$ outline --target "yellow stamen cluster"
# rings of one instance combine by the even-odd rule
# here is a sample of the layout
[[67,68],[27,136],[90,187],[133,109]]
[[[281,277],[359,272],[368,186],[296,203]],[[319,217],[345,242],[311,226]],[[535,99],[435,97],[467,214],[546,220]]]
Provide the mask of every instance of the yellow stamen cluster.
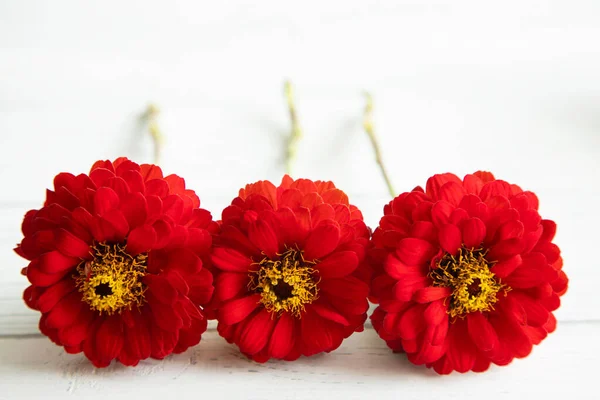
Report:
[[75,278],[78,289],[82,294],[82,300],[88,303],[91,309],[111,315],[121,311],[126,308],[131,309],[133,304],[141,305],[144,301],[144,294],[145,288],[140,279],[145,275],[146,268],[147,254],[140,254],[133,257],[126,252],[126,247],[118,244],[97,243],[93,248],[94,260],[82,262],[77,269],[78,274]]
[[274,313],[288,312],[299,318],[304,310],[306,304],[310,304],[318,298],[318,288],[313,276],[315,271],[313,267],[317,262],[304,260],[301,252],[294,249],[289,249],[279,256],[279,260],[273,260],[265,258],[258,264],[258,270],[250,274],[249,289],[261,294],[261,302],[267,311]]
[[466,314],[478,311],[482,312],[493,310],[493,306],[497,301],[497,293],[504,288],[505,293],[509,291],[509,287],[501,283],[490,270],[494,262],[488,262],[485,257],[486,253],[480,249],[472,249],[460,248],[457,257],[449,254],[444,255],[438,263],[437,268],[431,270],[430,275],[434,286],[443,287],[449,287],[452,291],[448,313],[453,318],[462,317]]

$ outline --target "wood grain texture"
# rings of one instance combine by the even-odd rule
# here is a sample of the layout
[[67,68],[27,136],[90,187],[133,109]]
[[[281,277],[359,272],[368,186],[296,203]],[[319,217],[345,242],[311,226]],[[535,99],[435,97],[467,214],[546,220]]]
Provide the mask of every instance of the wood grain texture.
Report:
[[[600,47],[600,3],[596,0],[506,0],[498,3],[473,0],[344,0],[291,2],[282,0],[178,1],[147,0],[88,2],[76,0],[5,0],[0,2],[0,291],[0,399],[63,399],[67,396],[95,399],[194,397],[263,399],[342,398],[462,399],[597,398],[596,371],[600,355],[600,297],[597,293],[600,265],[596,252],[600,222]],[[390,352],[371,328],[353,336],[333,353],[291,363],[273,362],[260,365],[247,360],[215,333],[213,322],[200,345],[183,354],[129,368],[116,365],[96,371],[81,355],[70,356],[37,333],[38,314],[26,308],[20,297],[27,283],[18,273],[25,263],[11,251],[20,240],[20,221],[26,210],[39,207],[57,172],[85,173],[95,160],[127,156],[139,162],[150,162],[153,148],[140,116],[150,101],[160,105],[159,123],[166,136],[162,169],[183,176],[216,218],[244,184],[261,179],[280,180],[284,170],[283,156],[289,123],[281,87],[285,78],[294,81],[299,118],[305,134],[299,146],[294,176],[334,181],[362,211],[369,226],[376,227],[388,197],[361,124],[365,90],[372,92],[375,102],[375,126],[395,188],[409,191],[435,173],[450,171],[463,175],[483,168],[539,194],[541,215],[558,222],[557,244],[561,247],[571,285],[557,314],[559,328],[526,359],[485,373],[439,377]]]
[[600,112],[600,51],[598,47],[600,3],[594,0],[501,2],[410,0],[365,2],[358,0],[292,3],[274,0],[255,2],[240,0],[221,2],[105,1],[101,6],[70,0],[54,2],[13,0],[0,2],[0,182],[0,336],[37,333],[37,315],[26,309],[19,297],[27,284],[18,272],[25,264],[11,250],[20,239],[19,222],[26,210],[38,207],[56,172],[86,172],[95,159],[128,156],[140,162],[150,161],[152,148],[139,117],[150,100],[161,106],[160,123],[167,137],[163,165],[165,172],[182,175],[216,217],[243,184],[261,179],[280,180],[283,173],[284,142],[290,128],[281,86],[286,77],[295,81],[298,111],[305,135],[299,146],[295,177],[334,180],[363,211],[368,225],[376,226],[388,197],[362,128],[363,90],[368,89],[375,97],[375,125],[395,187],[403,192],[421,184],[433,173],[451,171],[461,175],[480,169],[492,170],[497,176],[536,192],[540,198],[542,216],[556,220],[559,228],[556,240],[562,249],[571,288],[557,314],[559,320],[600,320],[600,298],[594,290],[600,274],[599,261],[589,254],[597,247],[600,197]]
[[167,398],[174,396],[261,399],[306,399],[325,396],[330,399],[388,398],[417,399],[470,399],[561,398],[596,399],[597,395],[595,387],[596,367],[600,353],[600,323],[564,323],[541,345],[536,347],[528,358],[515,361],[507,367],[495,367],[482,374],[469,373],[441,377],[422,367],[413,366],[400,354],[393,354],[371,329],[352,336],[335,352],[292,362],[274,361],[263,364],[257,364],[243,357],[234,346],[228,344],[213,331],[206,333],[199,345],[183,354],[169,357],[162,361],[143,361],[136,369],[114,364],[105,369],[95,369],[82,355],[68,355],[45,338],[19,339],[0,339],[0,399],[37,398],[59,399],[70,395],[91,400],[96,399]]

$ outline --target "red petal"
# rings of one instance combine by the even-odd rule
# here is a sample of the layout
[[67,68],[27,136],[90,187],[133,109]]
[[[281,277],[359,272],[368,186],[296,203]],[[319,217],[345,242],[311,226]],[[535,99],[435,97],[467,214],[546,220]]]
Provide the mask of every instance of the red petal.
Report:
[[478,195],[480,192],[484,184],[482,180],[477,176],[472,174],[469,174],[464,177],[463,182],[463,186],[465,189],[467,193]]
[[90,248],[87,243],[71,233],[61,228],[55,231],[55,244],[57,249],[63,254],[70,257],[79,258],[85,258],[89,257],[90,253]]
[[104,186],[113,190],[117,194],[120,199],[126,197],[130,190],[126,182],[120,177],[115,177],[109,179],[105,181]]
[[288,355],[293,348],[295,343],[295,334],[294,330],[295,324],[295,319],[288,313],[282,313],[279,317],[271,335],[268,347],[268,352],[272,357],[281,359]]
[[470,218],[462,222],[461,226],[463,243],[466,248],[470,249],[479,247],[483,241],[486,235],[486,228],[484,223],[478,218]]
[[417,290],[413,296],[413,300],[419,303],[428,303],[445,298],[451,295],[452,292],[450,288],[446,287],[432,287],[428,287]]
[[119,206],[120,202],[119,197],[116,192],[111,189],[107,187],[100,187],[96,192],[94,199],[94,212],[98,215],[102,216],[107,212],[115,209]]
[[516,238],[521,238],[524,232],[524,226],[522,222],[516,220],[512,220],[505,223],[499,227],[497,232],[498,240],[501,241]]
[[239,344],[240,350],[246,354],[251,355],[255,354],[262,350],[267,345],[275,322],[271,315],[271,313],[263,309],[255,314],[247,323],[241,336]]
[[275,259],[279,250],[279,245],[277,237],[270,225],[263,220],[259,219],[250,224],[248,234],[250,241],[270,258]]
[[448,221],[452,224],[457,226],[461,226],[462,224],[461,223],[469,218],[469,214],[466,210],[461,208],[458,208],[453,210]]
[[506,182],[501,180],[495,180],[485,184],[480,193],[480,197],[484,202],[489,199],[495,196],[501,196],[507,198],[511,196],[511,189],[510,185]]
[[423,276],[407,276],[397,282],[393,289],[393,294],[397,300],[406,301],[410,301],[415,293],[420,289],[427,287],[430,283],[430,278]]
[[483,351],[489,351],[495,349],[499,344],[496,332],[485,316],[480,312],[472,312],[467,315],[467,324],[469,336],[478,348]]
[[322,224],[317,227],[309,234],[304,247],[304,258],[308,260],[313,260],[321,258],[331,253],[338,245],[340,237],[340,228],[333,224]]
[[412,224],[410,230],[410,236],[421,239],[431,242],[436,242],[438,235],[435,227],[432,222],[426,221],[417,221]]
[[349,204],[348,197],[342,190],[336,189],[335,188],[326,191],[321,194],[323,201],[329,204],[342,204],[347,205]]
[[493,246],[488,254],[488,260],[504,260],[520,253],[523,249],[523,243],[520,239],[514,238],[498,242],[498,243]]
[[522,259],[520,255],[516,255],[512,257],[504,260],[493,265],[491,271],[497,276],[502,279],[504,279],[508,276],[517,268],[522,264]]
[[315,303],[310,306],[310,310],[314,311],[321,317],[331,321],[335,322],[344,326],[349,326],[350,324],[345,317],[324,304]]
[[444,200],[453,205],[457,207],[466,193],[461,183],[453,182],[447,182],[441,187],[438,195],[440,200]]
[[54,306],[62,299],[69,294],[75,290],[74,282],[71,278],[66,278],[55,284],[47,288],[37,299],[36,303],[36,308],[43,313],[51,311]]
[[441,189],[445,184],[449,182],[453,182],[458,184],[462,184],[462,182],[456,175],[449,173],[439,174],[433,176],[427,180],[426,187],[426,194],[430,196],[434,200],[440,200],[440,193]]
[[314,208],[311,212],[312,222],[312,226],[317,226],[320,222],[328,220],[336,220],[336,212],[332,206],[328,204],[321,204]]
[[410,238],[406,238],[399,241],[397,246],[396,253],[401,261],[409,265],[420,265],[426,263],[428,263],[436,252],[435,247],[430,243],[422,239]]
[[449,331],[448,337],[449,341],[446,356],[456,371],[463,373],[468,371],[474,366],[476,358],[476,348],[471,341],[468,334],[465,320],[457,320],[453,325]]
[[157,238],[155,230],[149,225],[145,224],[138,227],[132,230],[129,234],[127,239],[127,243],[126,250],[129,255],[135,256],[143,252],[147,252],[151,250],[156,242]]
[[214,249],[211,255],[211,259],[215,266],[223,271],[240,272],[248,272],[251,268],[253,262],[250,258],[235,250],[227,248],[219,248]]
[[340,278],[351,274],[358,266],[359,261],[355,252],[351,251],[339,251],[328,256],[316,265],[316,269],[318,270],[321,277],[326,279],[333,278]]
[[530,339],[524,332],[514,319],[506,317],[500,313],[496,313],[490,321],[498,335],[501,345],[504,345],[509,351],[510,357],[515,357],[522,358],[528,355],[532,349],[532,344]]
[[[176,249],[169,252],[167,258],[167,268],[178,271],[183,276],[197,274],[202,268],[202,261],[194,252],[189,249]],[[188,276],[188,283],[193,278]]]
[[164,216],[168,217],[174,222],[179,222],[182,216],[184,209],[184,202],[179,195],[169,195],[163,199],[163,212]]
[[143,282],[148,286],[148,290],[162,303],[166,305],[170,305],[174,304],[177,299],[178,295],[177,291],[172,287],[168,280],[160,276],[148,274],[143,278]]
[[98,168],[92,170],[89,175],[90,178],[96,186],[97,187],[101,187],[106,180],[111,178],[115,176],[114,172],[104,168]]
[[398,280],[403,278],[407,276],[422,276],[422,268],[420,267],[407,265],[400,261],[395,254],[389,254],[386,258],[383,266],[387,274],[392,278]]
[[145,191],[145,185],[142,178],[141,174],[137,171],[130,170],[124,172],[121,177],[127,184],[129,188],[131,193],[135,192],[139,192],[144,193]]
[[169,188],[168,183],[161,179],[153,179],[145,181],[146,189],[146,196],[156,196],[162,199],[167,196],[169,192]]
[[244,297],[224,303],[219,309],[217,313],[219,322],[229,325],[235,324],[243,320],[257,308],[260,302],[261,294],[254,294]]
[[130,194],[121,200],[120,209],[129,225],[130,229],[133,229],[143,224],[146,220],[148,212],[148,206],[145,198],[140,192],[136,192]]
[[490,172],[486,171],[477,171],[472,174],[479,178],[485,183],[495,180],[495,179],[494,175]]
[[215,297],[221,301],[225,301],[235,297],[244,290],[246,290],[249,282],[249,277],[247,274],[239,273],[230,273],[226,272],[218,274],[215,280]]
[[546,258],[549,264],[554,264],[560,257],[560,249],[555,244],[548,242],[543,242],[545,243],[540,243],[535,247],[535,251],[543,254]]
[[163,178],[163,174],[161,168],[158,166],[151,164],[144,164],[140,165],[140,173],[146,182],[147,181],[153,179],[159,179]]
[[353,276],[347,276],[343,278],[322,280],[320,284],[320,288],[323,294],[329,294],[331,298],[339,298],[352,300],[362,298],[366,299],[369,291],[369,286],[364,282]]
[[170,285],[178,291],[181,295],[187,296],[189,292],[189,287],[186,281],[178,271],[171,269],[165,271],[163,276],[168,280]]
[[525,257],[524,256],[523,262],[514,272],[505,279],[509,286],[515,288],[529,288],[537,286],[545,282],[552,282],[557,276],[557,272],[547,264],[544,256],[539,253],[531,253]]
[[203,255],[208,254],[212,244],[212,237],[210,233],[204,229],[190,228],[188,231],[188,235],[187,239],[186,246],[190,248],[199,255]]
[[541,222],[543,229],[543,233],[539,240],[541,242],[550,242],[554,237],[555,236],[557,227],[555,222],[550,220],[542,220]]
[[59,338],[63,345],[68,346],[78,346],[87,338],[91,323],[95,316],[93,312],[88,309],[83,308],[79,314],[74,324],[59,330],[58,333]]
[[425,321],[423,315],[425,307],[421,305],[415,305],[405,311],[399,321],[398,328],[398,332],[399,336],[403,339],[413,339],[417,337],[426,327]]
[[112,229],[107,229],[107,231],[113,231],[110,237],[110,240],[118,242],[122,242],[125,238],[129,230],[129,226],[127,221],[119,209],[115,209],[104,214],[101,219],[105,221],[112,226]]
[[156,242],[152,248],[157,249],[163,248],[169,244],[171,240],[172,233],[172,229],[170,224],[163,219],[159,219],[152,224],[152,228],[154,229],[157,238]]
[[458,227],[454,225],[450,224],[443,224],[439,229],[438,234],[440,246],[448,253],[452,255],[456,254],[462,243],[461,233]]
[[[258,256],[261,254],[258,250],[249,240],[247,236],[243,233],[236,227],[232,225],[224,225],[218,239],[224,247],[234,248],[243,253],[249,255],[254,255]],[[295,224],[295,219],[290,211],[291,218],[294,218],[294,222]]]
[[183,320],[174,310],[172,306],[161,303],[151,291],[145,291],[145,297],[148,302],[145,306],[150,309],[153,319],[157,326],[166,331],[175,333],[176,332],[183,327]]
[[122,324],[119,317],[115,316],[107,317],[98,330],[95,337],[96,343],[96,353],[99,359],[103,363],[108,363],[112,360],[117,357],[121,350],[124,341]]
[[305,313],[300,320],[301,332],[301,339],[304,345],[303,348],[303,354],[307,356],[330,350],[333,344],[332,330],[328,328],[327,321],[324,320],[315,313]]
[[26,269],[27,278],[32,284],[36,286],[45,287],[50,286],[61,280],[63,277],[69,273],[69,270],[63,270],[62,272],[54,274],[47,274],[41,271],[39,267],[39,260],[33,260]]
[[448,311],[448,306],[444,304],[443,300],[437,300],[439,301],[434,301],[428,305],[424,312],[423,316],[426,323],[430,325],[437,325],[441,324],[444,320],[448,318],[447,309]]
[[449,203],[445,201],[438,201],[432,206],[431,211],[431,217],[433,224],[439,227],[449,222],[450,217],[455,207]]
[[60,300],[51,310],[46,320],[46,325],[51,328],[57,329],[66,327],[73,324],[85,303],[81,299],[81,294],[75,291]]
[[58,251],[52,251],[43,254],[38,258],[39,262],[38,266],[43,273],[51,274],[55,274],[63,272],[76,267],[81,261],[75,258],[66,256]]
[[516,290],[512,295],[520,304],[523,308],[527,316],[526,324],[530,326],[537,327],[544,326],[548,321],[550,313],[549,312],[540,301],[538,301],[523,293]]

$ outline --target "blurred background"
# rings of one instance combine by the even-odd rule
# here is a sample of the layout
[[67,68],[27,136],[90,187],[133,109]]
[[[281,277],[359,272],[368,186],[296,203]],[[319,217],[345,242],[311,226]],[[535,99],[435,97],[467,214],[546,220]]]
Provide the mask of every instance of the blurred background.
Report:
[[600,320],[600,304],[595,284],[600,276],[600,262],[597,256],[600,194],[600,4],[597,0],[480,2],[467,0],[325,1],[122,1],[85,2],[75,1],[0,1],[0,298],[0,335],[36,334],[38,314],[26,309],[20,297],[27,280],[18,273],[27,264],[11,251],[20,240],[20,222],[26,210],[39,207],[57,172],[86,173],[94,161],[126,156],[138,162],[152,162],[153,148],[143,115],[149,102],[161,107],[158,122],[166,138],[161,165],[165,172],[182,175],[216,219],[244,184],[264,178],[278,182],[285,171],[284,156],[290,123],[282,85],[287,78],[294,83],[297,112],[305,135],[299,144],[293,176],[334,181],[363,212],[368,224],[375,228],[389,197],[361,122],[367,90],[374,96],[374,119],[384,158],[397,191],[408,191],[435,173],[452,172],[461,175],[482,169],[539,194],[541,215],[558,223],[557,243],[562,249],[571,286],[556,317],[561,321]]

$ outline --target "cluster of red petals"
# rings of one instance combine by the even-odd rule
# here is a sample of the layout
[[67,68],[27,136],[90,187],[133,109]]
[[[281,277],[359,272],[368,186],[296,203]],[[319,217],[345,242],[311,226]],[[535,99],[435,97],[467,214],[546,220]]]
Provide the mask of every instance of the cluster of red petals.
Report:
[[[213,304],[218,322],[218,332],[229,342],[238,345],[242,353],[258,362],[264,362],[271,358],[294,360],[302,355],[307,356],[334,350],[353,332],[362,330],[368,308],[369,270],[364,261],[370,233],[363,221],[362,214],[356,207],[349,204],[347,196],[331,182],[312,181],[304,179],[294,180],[286,175],[278,187],[267,181],[247,185],[223,212],[220,237],[216,238],[212,256],[215,278],[215,291]],[[294,248],[303,252],[304,259],[318,261],[315,266],[319,297],[306,307],[299,317],[286,312],[280,313],[268,312],[260,302],[260,295],[249,288],[251,270],[256,271],[256,264],[265,257],[275,259],[287,248]]]
[[[552,312],[560,306],[560,297],[567,289],[568,280],[563,271],[560,250],[552,241],[556,230],[556,223],[541,218],[538,212],[538,200],[535,194],[501,180],[486,172],[478,172],[461,179],[452,174],[435,175],[428,180],[425,191],[420,188],[398,196],[384,208],[384,215],[372,238],[374,249],[370,254],[375,272],[372,287],[372,296],[379,304],[371,319],[376,330],[392,350],[405,352],[412,363],[426,365],[442,375],[454,371],[485,371],[491,364],[504,365],[516,358],[523,358],[557,326]],[[471,312],[452,321],[447,312],[450,302],[447,289],[433,286],[428,274],[442,254],[455,254],[461,245],[470,248],[481,248],[487,251],[486,259],[496,262],[489,270],[512,290],[498,294],[493,310]]]
[[[114,358],[126,365],[135,365],[141,360],[150,357],[160,359],[174,352],[181,352],[198,343],[207,323],[200,305],[207,303],[213,293],[212,274],[202,265],[207,263],[212,240],[211,234],[218,229],[209,212],[199,208],[201,202],[194,192],[185,188],[184,180],[176,175],[163,176],[161,169],[153,165],[139,165],[122,157],[113,161],[96,161],[88,175],[58,174],[54,180],[54,191],[48,190],[44,207],[27,212],[22,225],[24,238],[14,251],[31,262],[23,271],[31,284],[23,294],[28,306],[41,312],[40,331],[71,354],[82,352],[98,367],[108,366]],[[148,254],[147,272],[143,278],[145,303],[111,315],[91,310],[75,286],[74,274],[77,266],[91,257],[91,246],[101,242],[126,244],[127,253],[134,256],[143,252]]]

